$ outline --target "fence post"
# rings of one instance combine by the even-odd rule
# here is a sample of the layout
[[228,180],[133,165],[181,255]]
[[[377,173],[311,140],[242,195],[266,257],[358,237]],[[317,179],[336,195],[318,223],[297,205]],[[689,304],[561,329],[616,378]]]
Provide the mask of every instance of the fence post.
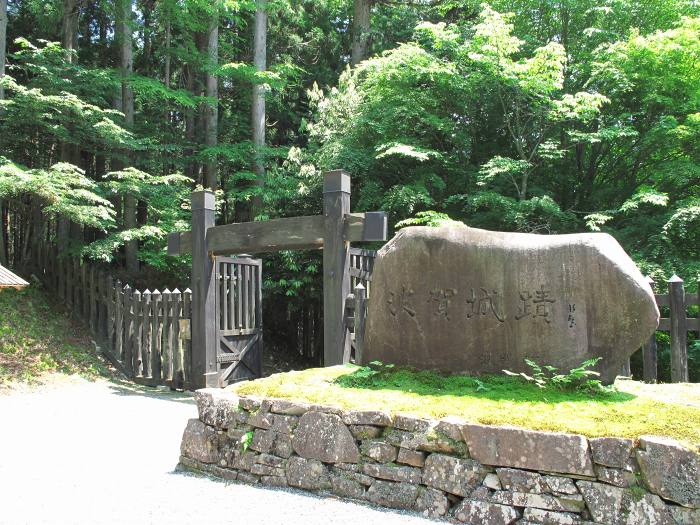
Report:
[[207,190],[194,192],[191,196],[192,212],[192,355],[192,384],[194,388],[218,387],[218,378],[216,356],[217,335],[216,308],[216,287],[214,262],[208,251],[207,244],[207,230],[215,225],[215,194]]
[[682,279],[674,274],[668,282],[670,315],[671,355],[671,376],[672,382],[688,382],[687,346],[687,315],[685,307],[685,293]]
[[[657,364],[656,341],[656,331],[654,331],[648,340],[644,344],[642,349],[643,353],[643,381],[649,383],[657,383]],[[646,280],[653,292],[654,281],[651,277],[647,277]]]
[[355,308],[355,324],[354,328],[355,340],[355,364],[359,365],[362,364],[366,313],[366,288],[360,283],[354,288]]
[[349,352],[350,336],[344,321],[345,300],[350,292],[349,253],[350,244],[344,240],[344,216],[350,212],[350,176],[346,171],[338,170],[324,173],[323,203],[325,222],[323,257],[324,330],[324,366],[342,365],[344,353]]

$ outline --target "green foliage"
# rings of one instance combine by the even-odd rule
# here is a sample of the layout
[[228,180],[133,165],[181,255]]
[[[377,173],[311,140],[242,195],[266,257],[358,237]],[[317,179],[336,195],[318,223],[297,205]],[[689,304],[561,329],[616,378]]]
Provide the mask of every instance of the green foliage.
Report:
[[[381,410],[437,419],[447,416],[458,416],[470,422],[492,425],[513,425],[529,429],[575,433],[592,437],[613,435],[634,438],[647,434],[674,436],[693,446],[700,441],[700,386],[686,384],[652,385],[625,380],[615,383],[616,389],[601,396],[575,390],[543,389],[518,377],[490,376],[445,375],[432,371],[418,371],[400,367],[376,371],[377,364],[367,368],[348,365],[284,373],[230,387],[238,395],[290,399],[311,404],[321,404],[356,410]],[[354,377],[357,372],[366,377]]]
[[78,326],[74,324],[64,311],[49,302],[36,283],[32,283],[29,287],[21,291],[10,289],[0,291],[0,391],[18,382],[31,384],[40,383],[50,373],[77,374],[88,379],[93,379],[110,374],[99,357],[87,334]]
[[446,224],[458,222],[453,220],[445,213],[437,212],[430,210],[423,212],[418,212],[415,217],[403,220],[396,224],[394,228],[399,229],[408,226],[423,226],[438,227]]
[[253,433],[254,432],[251,431],[247,432],[242,436],[240,440],[241,449],[244,453],[249,448],[252,443],[253,437]]
[[507,370],[502,370],[506,375],[521,377],[526,381],[534,384],[541,389],[558,389],[564,391],[577,391],[592,394],[609,394],[615,391],[613,387],[605,386],[595,377],[599,377],[599,373],[591,369],[603,358],[594,358],[585,361],[567,373],[557,373],[558,369],[550,365],[540,365],[529,359],[525,359],[525,363],[532,369],[531,376],[523,372],[518,374]]

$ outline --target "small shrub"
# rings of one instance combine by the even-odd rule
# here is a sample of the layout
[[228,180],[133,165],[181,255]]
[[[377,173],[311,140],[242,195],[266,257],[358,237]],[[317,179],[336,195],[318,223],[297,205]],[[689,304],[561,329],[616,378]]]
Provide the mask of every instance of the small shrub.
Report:
[[559,373],[557,368],[550,365],[540,365],[531,359],[525,359],[525,363],[532,369],[531,376],[523,372],[518,374],[507,370],[502,371],[508,375],[520,377],[542,389],[553,388],[563,391],[577,391],[591,394],[610,393],[614,391],[614,386],[604,386],[598,378],[600,374],[592,369],[602,358],[588,359],[565,374]]

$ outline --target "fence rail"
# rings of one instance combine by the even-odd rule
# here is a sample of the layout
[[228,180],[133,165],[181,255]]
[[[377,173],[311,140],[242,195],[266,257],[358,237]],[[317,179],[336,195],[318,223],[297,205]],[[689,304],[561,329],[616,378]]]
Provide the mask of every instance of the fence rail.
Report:
[[59,298],[73,315],[85,323],[105,356],[126,376],[138,383],[153,386],[163,385],[186,390],[190,384],[191,343],[189,339],[189,330],[191,314],[191,291],[167,290],[135,290],[103,272],[94,266],[70,257],[59,257],[56,248],[47,244],[35,246],[33,260],[34,272],[43,284]]

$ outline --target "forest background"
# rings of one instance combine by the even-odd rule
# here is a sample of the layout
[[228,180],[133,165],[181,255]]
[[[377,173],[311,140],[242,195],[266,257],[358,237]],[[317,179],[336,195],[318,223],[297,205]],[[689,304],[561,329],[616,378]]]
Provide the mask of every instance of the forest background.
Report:
[[[453,220],[488,229],[546,234],[595,231],[612,233],[659,288],[675,272],[695,291],[700,273],[700,2],[693,0],[492,0],[489,5],[472,0],[0,0],[0,263],[20,270],[26,265],[31,241],[54,241],[61,251],[109,265],[111,272],[137,287],[187,287],[190,261],[165,255],[167,232],[189,229],[189,192],[199,186],[217,190],[217,222],[224,223],[320,213],[323,171],[343,168],[353,175],[353,211],[386,210],[391,228]],[[284,252],[265,258],[265,346],[317,363],[322,355],[321,257],[314,252]],[[691,376],[700,374],[700,346],[696,340],[690,347]],[[668,368],[667,341],[659,334],[663,380]]]

